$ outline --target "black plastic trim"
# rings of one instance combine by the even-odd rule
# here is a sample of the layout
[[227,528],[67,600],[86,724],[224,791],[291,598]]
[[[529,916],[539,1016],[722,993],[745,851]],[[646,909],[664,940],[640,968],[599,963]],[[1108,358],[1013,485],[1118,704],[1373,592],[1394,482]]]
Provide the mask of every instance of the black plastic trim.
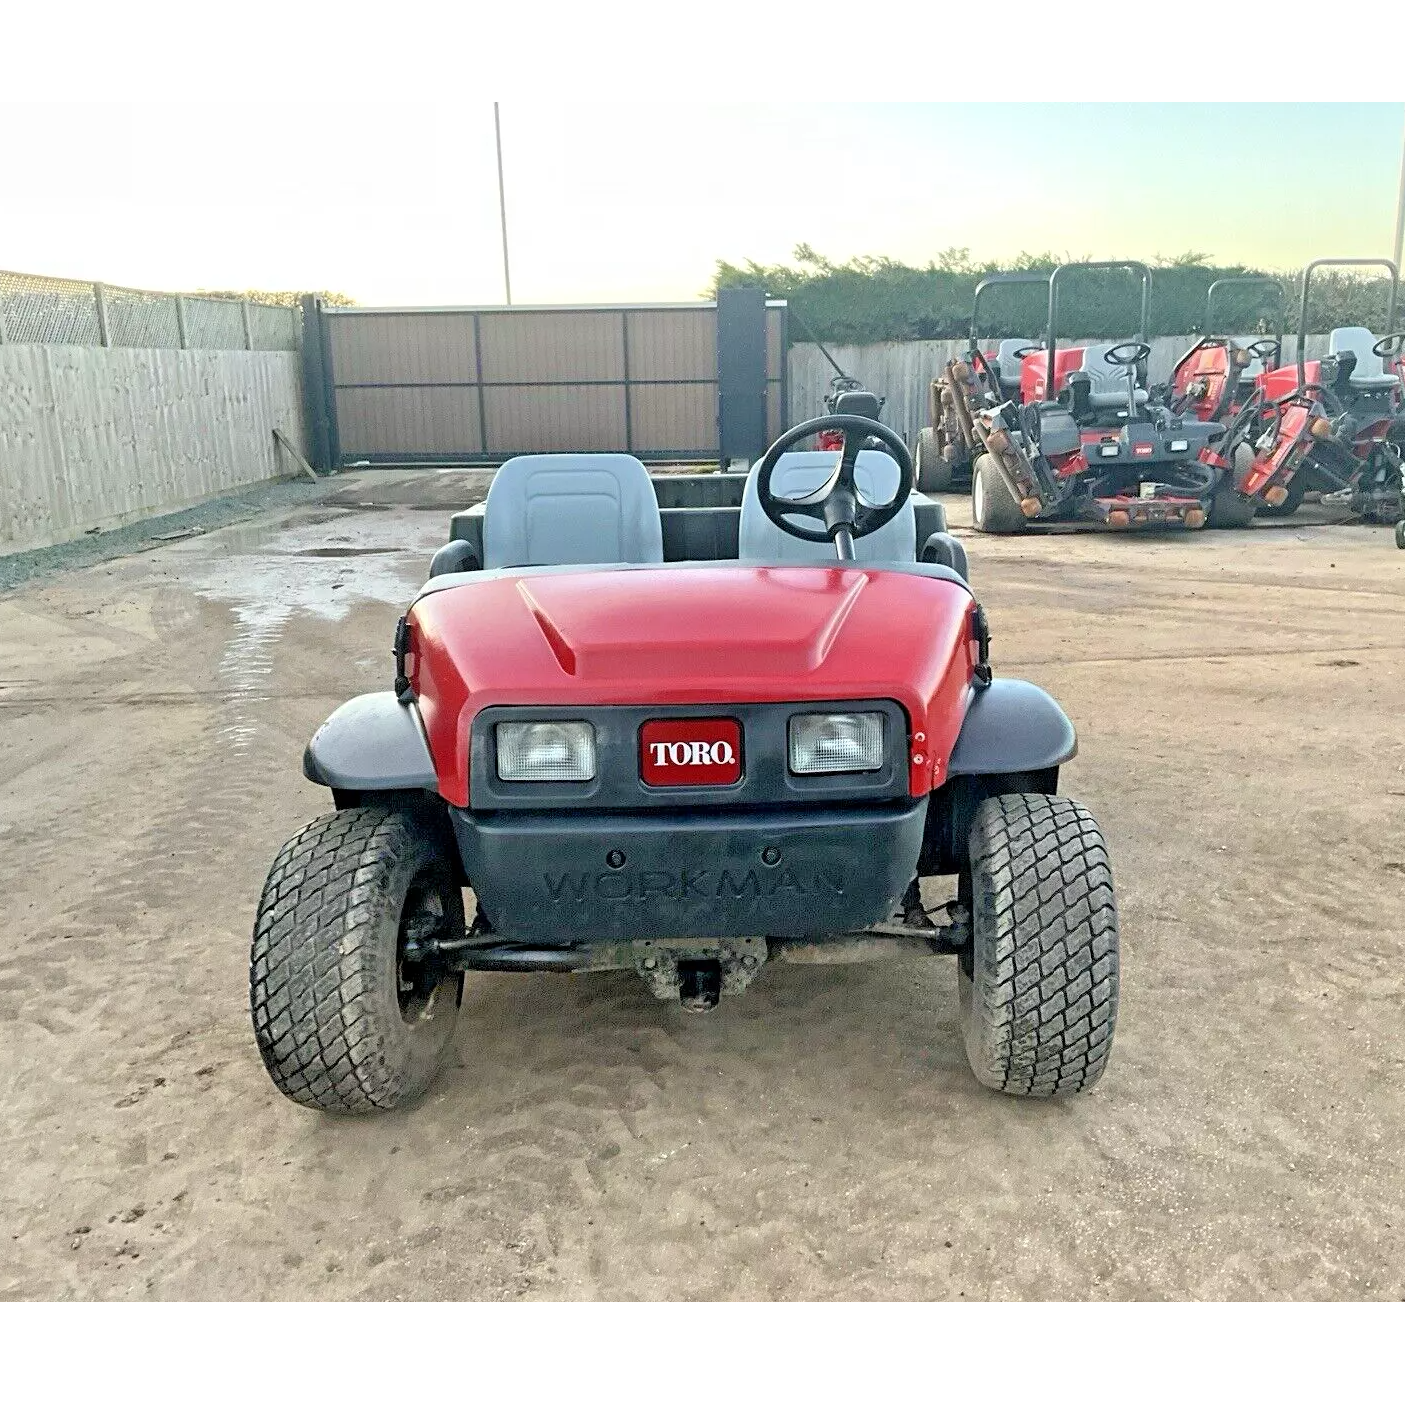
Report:
[[893,915],[916,872],[929,802],[920,800],[762,810],[579,813],[575,812],[478,815],[450,810],[463,862],[482,914],[500,939],[546,945],[677,937],[817,937],[862,929]]
[[342,791],[428,790],[438,794],[437,775],[416,707],[401,704],[392,691],[360,695],[339,706],[315,733],[304,751],[303,770],[307,780]]
[[1040,771],[1061,765],[1077,754],[1076,731],[1064,711],[1048,693],[1027,681],[997,677],[973,697],[949,761],[948,775],[980,775]]

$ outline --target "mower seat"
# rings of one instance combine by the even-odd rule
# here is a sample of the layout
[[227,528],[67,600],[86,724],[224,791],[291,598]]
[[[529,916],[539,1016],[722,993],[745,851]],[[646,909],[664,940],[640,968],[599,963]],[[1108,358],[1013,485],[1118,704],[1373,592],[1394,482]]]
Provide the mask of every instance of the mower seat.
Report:
[[1026,339],[1013,338],[1000,341],[995,359],[995,367],[1003,386],[1007,387],[1018,388],[1021,381],[1022,361],[1017,353],[1027,348],[1036,348],[1039,344]]
[[484,568],[612,563],[653,564],[663,562],[662,532],[657,498],[643,464],[633,455],[610,453],[524,455],[512,458],[499,467],[487,493],[483,531]]
[[1362,327],[1334,328],[1329,337],[1329,356],[1336,356],[1348,351],[1355,355],[1356,365],[1349,378],[1350,388],[1360,391],[1376,391],[1388,389],[1399,384],[1398,378],[1387,370],[1385,361],[1371,350],[1377,338],[1369,329]]
[[[1126,368],[1114,366],[1105,361],[1104,354],[1116,344],[1108,343],[1085,347],[1082,368],[1091,380],[1089,404],[1094,409],[1113,409],[1127,407]],[[1135,402],[1139,407],[1148,401],[1148,391],[1138,386],[1135,391]]]
[[[759,463],[749,471],[742,504],[739,531],[739,556],[742,560],[772,562],[813,562],[833,564],[837,560],[835,546],[829,541],[813,542],[802,540],[783,531],[765,515],[756,490]],[[896,516],[876,532],[854,541],[855,560],[864,563],[914,562],[917,558],[916,519],[911,495]],[[835,452],[798,451],[782,454],[772,475],[772,490],[779,496],[797,498],[821,486],[837,466]],[[879,450],[861,450],[856,461],[855,479],[862,496],[875,503],[889,501],[898,485],[898,466],[891,456]]]

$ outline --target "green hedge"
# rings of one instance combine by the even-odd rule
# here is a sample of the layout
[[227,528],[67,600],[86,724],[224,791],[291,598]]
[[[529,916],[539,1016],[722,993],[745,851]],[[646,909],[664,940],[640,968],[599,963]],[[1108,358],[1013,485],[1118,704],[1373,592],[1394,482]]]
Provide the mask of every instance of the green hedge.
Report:
[[[786,298],[795,314],[790,323],[792,341],[819,339],[836,344],[963,337],[968,331],[974,288],[983,276],[1002,271],[1046,271],[1065,261],[1051,254],[1022,255],[1007,268],[971,262],[966,250],[947,250],[924,269],[883,258],[865,257],[834,265],[803,244],[794,251],[794,265],[718,264],[711,292],[726,286],[762,286],[770,296]],[[1207,255],[1193,253],[1154,262],[1149,319],[1150,336],[1204,332],[1206,292],[1216,279],[1252,275],[1262,270],[1209,264]],[[1075,338],[1129,334],[1136,328],[1140,283],[1133,274],[1106,271],[1061,279],[1060,335]],[[1384,331],[1388,280],[1319,271],[1313,278],[1310,332],[1358,324]],[[1044,331],[1048,293],[1038,284],[995,289],[982,297],[980,333],[984,336],[1036,336]],[[1273,294],[1262,287],[1231,288],[1216,296],[1214,330],[1276,330],[1279,318]],[[1284,331],[1297,329],[1299,274],[1276,273],[1285,288]]]

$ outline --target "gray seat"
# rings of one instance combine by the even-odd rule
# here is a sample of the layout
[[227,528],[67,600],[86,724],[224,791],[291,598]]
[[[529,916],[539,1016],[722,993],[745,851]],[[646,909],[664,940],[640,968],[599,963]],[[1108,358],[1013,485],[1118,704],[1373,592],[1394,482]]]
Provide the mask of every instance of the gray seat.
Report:
[[662,532],[656,496],[643,464],[632,455],[604,453],[523,455],[506,461],[494,476],[486,500],[483,534],[484,568],[615,563],[650,564],[663,562]]
[[1022,368],[1022,360],[1018,354],[1021,350],[1038,347],[1038,343],[1025,339],[1014,338],[1001,340],[995,360],[998,373],[1003,385],[1007,387],[1017,387],[1020,383]]
[[[739,555],[742,560],[774,562],[831,562],[837,559],[833,543],[804,541],[783,531],[764,514],[756,489],[759,464],[749,471],[742,504],[739,531]],[[856,561],[873,563],[914,562],[917,555],[916,526],[912,494],[897,515],[875,533],[854,541]],[[783,453],[772,476],[772,491],[778,496],[798,498],[822,485],[838,463],[835,451]],[[890,501],[900,482],[898,466],[889,454],[875,450],[861,450],[857,458],[855,476],[861,497],[876,504]]]
[[[1097,409],[1125,408],[1127,404],[1127,368],[1112,365],[1105,360],[1105,353],[1117,344],[1107,343],[1085,347],[1082,370],[1091,378],[1090,405]],[[1148,392],[1139,386],[1135,392],[1136,403],[1140,406],[1148,401]]]
[[1343,352],[1354,353],[1356,360],[1355,368],[1349,378],[1349,384],[1354,390],[1375,391],[1389,389],[1399,384],[1397,377],[1388,371],[1384,359],[1374,353],[1372,347],[1378,338],[1366,327],[1334,328],[1329,337],[1329,356],[1337,356]]

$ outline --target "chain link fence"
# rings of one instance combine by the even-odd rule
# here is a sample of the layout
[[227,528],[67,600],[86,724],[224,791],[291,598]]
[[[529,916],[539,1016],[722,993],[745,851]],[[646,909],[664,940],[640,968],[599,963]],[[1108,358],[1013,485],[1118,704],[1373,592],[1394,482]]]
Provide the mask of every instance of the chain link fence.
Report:
[[58,343],[116,347],[146,347],[182,349],[298,350],[300,339],[300,309],[232,299],[153,292],[74,280],[0,271],[0,343]]

